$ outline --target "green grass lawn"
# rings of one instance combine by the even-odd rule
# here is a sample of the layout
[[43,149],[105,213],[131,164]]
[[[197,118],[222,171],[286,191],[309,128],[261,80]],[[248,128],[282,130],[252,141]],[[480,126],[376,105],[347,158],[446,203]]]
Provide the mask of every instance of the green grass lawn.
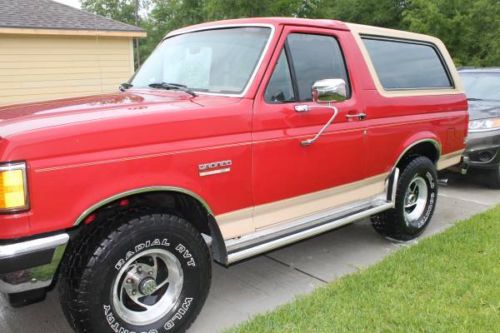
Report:
[[500,332],[500,205],[489,211],[462,222],[441,234],[423,240],[416,245],[402,249],[372,267],[341,279],[270,313],[259,316],[228,332],[415,332]]

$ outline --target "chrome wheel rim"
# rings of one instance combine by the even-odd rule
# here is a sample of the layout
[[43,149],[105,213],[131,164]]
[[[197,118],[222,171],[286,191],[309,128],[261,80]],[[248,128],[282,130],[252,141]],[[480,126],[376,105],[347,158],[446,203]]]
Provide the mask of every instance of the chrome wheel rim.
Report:
[[129,259],[119,272],[116,277],[113,284],[113,305],[117,315],[123,320],[129,324],[141,326],[152,324],[162,318],[175,307],[181,293],[184,281],[183,273],[181,264],[177,257],[167,250],[161,249],[150,249],[136,255]]
[[404,208],[404,214],[406,222],[413,225],[418,224],[418,220],[420,219],[424,212],[427,204],[428,194],[429,196],[429,190],[425,179],[419,176],[413,178],[408,187],[405,195]]

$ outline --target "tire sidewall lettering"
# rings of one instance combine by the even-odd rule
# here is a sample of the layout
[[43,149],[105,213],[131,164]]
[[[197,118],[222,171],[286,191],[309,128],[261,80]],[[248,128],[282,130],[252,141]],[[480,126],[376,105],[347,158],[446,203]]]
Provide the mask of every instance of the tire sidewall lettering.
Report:
[[434,208],[435,202],[435,193],[433,192],[431,192],[431,194],[428,200],[428,202],[426,208],[425,213],[422,218],[422,224],[426,224],[429,219],[430,219]]
[[148,249],[159,247],[163,247],[168,249],[174,254],[178,253],[177,257],[179,257],[180,261],[184,263],[189,267],[196,267],[196,262],[191,252],[184,244],[180,242],[176,242],[174,247],[167,238],[160,239],[156,238],[156,239],[144,241],[135,246],[131,249],[129,249],[123,257],[118,260],[114,266],[115,270],[119,271],[126,263],[129,259],[138,254]]
[[419,171],[414,175],[422,175],[428,185],[429,194],[424,212],[420,218],[419,218],[417,223],[418,227],[411,227],[416,230],[420,230],[426,226],[433,214],[434,208],[436,201],[437,184],[434,176],[431,172],[426,169]]
[[425,177],[427,178],[430,189],[431,189],[433,193],[436,186],[436,183],[433,175],[428,171],[425,173]]
[[186,265],[190,267],[196,267],[196,262],[191,252],[181,243],[180,243],[175,247],[175,251],[182,255],[182,258],[185,259]]
[[[180,216],[164,213],[150,213],[149,208],[140,208],[120,215],[104,214],[97,224],[90,225],[68,246],[68,261],[61,271],[60,292],[66,318],[72,323],[75,330],[79,332],[106,333],[162,333],[183,331],[189,327],[199,313],[207,297],[211,280],[211,259],[209,249],[202,235],[191,222]],[[151,258],[156,256],[159,262],[155,263],[157,273],[156,278],[161,285],[149,298],[141,298],[142,290],[146,293],[152,290]],[[159,299],[171,286],[162,282],[168,281],[178,281],[168,297],[175,295],[175,299]],[[139,307],[141,303],[151,306],[158,303],[156,308],[146,308],[155,311],[144,315],[139,311],[147,311]],[[127,276],[130,272],[125,285],[123,277]]]
[[[409,156],[405,163],[401,166],[399,178],[397,180],[397,187],[394,207],[371,218],[372,224],[375,230],[383,236],[393,241],[397,241],[406,242],[412,240],[421,235],[431,220],[433,215],[438,198],[438,190],[437,173],[435,163],[427,157],[418,155],[414,157]],[[420,200],[418,208],[419,217],[415,216],[415,214],[407,204],[407,200],[410,199],[410,185],[417,176],[427,189],[427,197],[424,203]],[[419,199],[412,195],[412,200]]]
[[190,297],[186,297],[182,303],[181,307],[178,309],[174,316],[163,325],[163,328],[168,331],[173,330],[171,329],[175,328],[177,322],[181,320],[186,314],[189,310],[190,307],[193,302],[194,298]]
[[111,305],[103,305],[104,315],[105,313],[106,320],[112,331],[116,333],[158,333],[158,330],[154,329],[149,330],[145,331],[140,331],[130,330],[120,325],[119,321],[116,318],[114,314],[111,309]]
[[195,293],[188,291],[196,286],[196,280],[187,275],[187,271],[198,270],[198,263],[192,251],[187,244],[187,242],[173,236],[168,238],[162,237],[147,239],[129,247],[121,251],[121,255],[114,257],[111,262],[113,268],[106,284],[108,291],[112,289],[116,276],[128,260],[142,252],[156,248],[161,248],[166,249],[178,258],[184,272],[184,286],[176,306],[166,316],[155,323],[150,324],[143,327],[130,324],[125,321],[116,314],[113,310],[112,302],[109,298],[109,293],[101,299],[101,303],[105,320],[112,332],[119,333],[157,333],[163,331],[171,331],[183,324],[182,322],[196,303]]
[[[107,322],[111,330],[116,333],[159,333],[158,329],[152,329],[145,331],[140,331],[130,330],[122,326],[118,320],[116,319],[116,315],[113,313],[111,305],[106,305],[106,303],[103,307],[104,314]],[[185,297],[180,306],[177,310],[174,315],[163,324],[159,326],[167,331],[171,331],[177,326],[178,322],[182,320],[186,315],[189,311],[194,301],[194,297]]]

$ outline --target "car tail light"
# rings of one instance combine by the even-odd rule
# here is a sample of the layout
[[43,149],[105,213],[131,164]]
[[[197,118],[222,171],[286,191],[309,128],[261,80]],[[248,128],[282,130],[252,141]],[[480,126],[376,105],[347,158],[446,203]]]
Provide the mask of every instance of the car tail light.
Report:
[[20,211],[28,209],[27,177],[26,176],[26,164],[23,162],[19,162],[15,163],[10,163],[0,164],[0,213]]

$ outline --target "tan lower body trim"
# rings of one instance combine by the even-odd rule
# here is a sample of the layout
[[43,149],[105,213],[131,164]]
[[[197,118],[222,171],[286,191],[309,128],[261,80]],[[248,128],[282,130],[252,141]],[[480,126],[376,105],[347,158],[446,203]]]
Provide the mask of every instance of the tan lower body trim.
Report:
[[385,183],[388,173],[383,174],[350,184],[344,185],[321,191],[295,197],[244,209],[216,216],[219,225],[224,239],[229,239],[245,235],[253,232],[258,229],[281,223],[286,223],[292,220],[300,218],[326,210],[383,194]]
[[255,228],[253,222],[253,207],[247,208],[231,212],[215,216],[215,218],[219,226],[222,235],[224,239],[228,239],[233,238],[251,233],[255,231]]
[[452,166],[460,163],[463,151],[465,150],[463,149],[457,151],[441,156],[437,164],[437,168],[438,170],[442,170]]

